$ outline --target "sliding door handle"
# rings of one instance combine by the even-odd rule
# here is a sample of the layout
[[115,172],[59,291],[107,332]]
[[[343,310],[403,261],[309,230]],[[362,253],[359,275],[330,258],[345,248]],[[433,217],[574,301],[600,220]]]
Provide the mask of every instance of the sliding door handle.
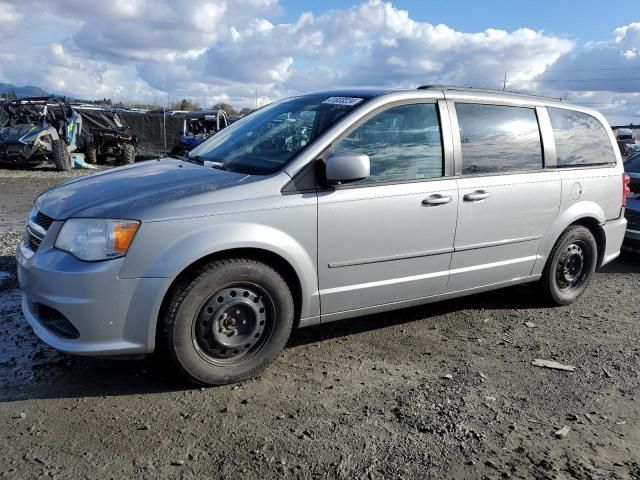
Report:
[[464,198],[464,201],[473,202],[481,201],[486,199],[490,197],[490,193],[484,190],[478,190],[471,193],[465,194],[463,198]]
[[422,206],[434,206],[443,205],[449,203],[454,200],[452,196],[441,195],[437,193],[426,198],[422,202]]

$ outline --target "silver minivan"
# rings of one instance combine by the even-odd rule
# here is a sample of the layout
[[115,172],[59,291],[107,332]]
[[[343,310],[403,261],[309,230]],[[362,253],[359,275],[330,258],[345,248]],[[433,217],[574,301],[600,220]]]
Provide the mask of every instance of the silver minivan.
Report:
[[613,133],[602,115],[592,110],[545,98],[471,89],[429,86],[403,91],[344,91],[309,94],[275,102],[237,121],[183,157],[154,160],[73,179],[43,192],[36,200],[17,257],[24,315],[35,331],[48,344],[65,352],[93,355],[147,354],[163,346],[188,378],[202,384],[224,384],[248,378],[263,370],[283,349],[292,329],[481,292],[527,282],[538,282],[540,295],[557,306],[572,303],[584,292],[595,270],[618,256],[626,228],[624,210],[628,183]]

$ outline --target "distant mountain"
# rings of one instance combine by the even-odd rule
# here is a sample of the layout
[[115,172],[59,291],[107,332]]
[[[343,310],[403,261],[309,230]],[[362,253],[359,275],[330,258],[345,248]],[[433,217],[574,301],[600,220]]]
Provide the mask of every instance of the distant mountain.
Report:
[[0,95],[2,95],[10,92],[14,92],[18,97],[35,96],[45,96],[50,94],[43,90],[39,87],[33,86],[25,86],[21,87],[9,84],[0,83]]

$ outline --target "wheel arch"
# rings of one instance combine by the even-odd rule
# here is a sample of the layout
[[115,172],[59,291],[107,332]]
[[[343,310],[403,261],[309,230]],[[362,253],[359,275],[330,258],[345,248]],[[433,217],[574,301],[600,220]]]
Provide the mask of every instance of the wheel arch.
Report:
[[549,254],[557,241],[565,230],[572,225],[581,225],[589,229],[594,236],[596,240],[598,250],[597,269],[601,266],[606,248],[606,235],[602,226],[606,219],[605,213],[601,207],[597,203],[589,201],[577,203],[566,209],[558,216],[545,235],[538,250],[538,259],[531,272],[532,275],[541,275],[548,258]]
[[294,303],[294,328],[298,327],[300,322],[303,298],[302,285],[299,275],[289,261],[277,253],[263,248],[251,247],[237,247],[214,252],[197,259],[185,267],[174,279],[164,294],[160,309],[155,320],[155,341],[156,347],[162,344],[162,318],[167,308],[174,290],[183,280],[191,277],[201,267],[214,261],[230,258],[243,258],[255,260],[264,263],[272,268],[282,276],[290,288]]
[[606,247],[606,235],[600,221],[594,217],[590,216],[586,216],[578,219],[570,225],[578,225],[583,226],[589,230],[595,238],[597,247],[597,259],[596,268],[600,268],[603,260]]

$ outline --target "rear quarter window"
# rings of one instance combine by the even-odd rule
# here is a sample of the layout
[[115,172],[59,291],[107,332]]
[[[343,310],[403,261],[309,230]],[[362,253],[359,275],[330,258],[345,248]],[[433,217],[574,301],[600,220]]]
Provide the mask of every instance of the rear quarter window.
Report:
[[557,163],[559,167],[589,166],[597,165],[616,164],[616,158],[609,136],[602,124],[592,116],[584,113],[558,108],[548,107],[547,110],[550,118],[555,140],[557,156]]

